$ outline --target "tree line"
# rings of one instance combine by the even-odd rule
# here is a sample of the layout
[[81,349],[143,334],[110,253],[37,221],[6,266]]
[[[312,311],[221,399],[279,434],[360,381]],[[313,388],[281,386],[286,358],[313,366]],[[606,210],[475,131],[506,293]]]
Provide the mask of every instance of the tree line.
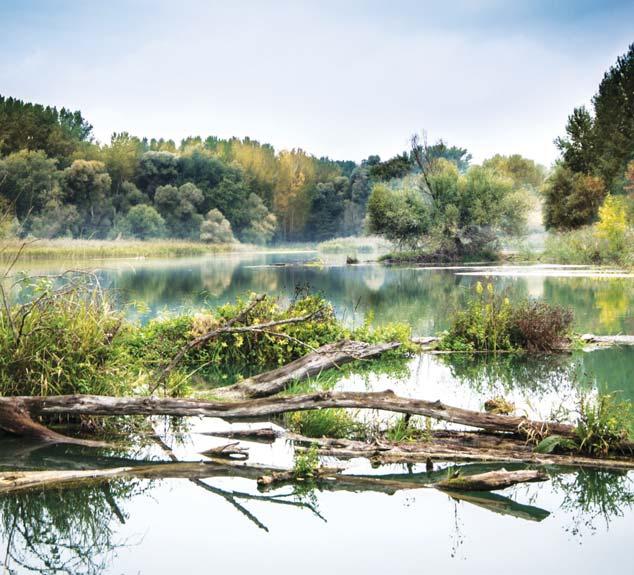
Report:
[[4,212],[10,210],[13,216],[13,231],[21,236],[91,238],[132,237],[142,239],[165,237],[216,242],[244,241],[252,243],[267,243],[271,241],[319,241],[336,236],[354,235],[363,232],[366,207],[374,179],[369,170],[380,160],[377,156],[361,163],[318,158],[300,149],[277,151],[271,146],[251,139],[189,137],[176,144],[173,140],[138,138],[126,132],[113,134],[109,143],[104,145],[94,141],[91,126],[79,112],[34,104],[0,96],[0,201]]

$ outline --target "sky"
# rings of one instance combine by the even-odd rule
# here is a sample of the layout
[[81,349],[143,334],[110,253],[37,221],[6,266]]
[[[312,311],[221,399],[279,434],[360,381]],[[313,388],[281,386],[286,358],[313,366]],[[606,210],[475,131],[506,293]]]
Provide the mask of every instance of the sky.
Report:
[[566,120],[574,107],[589,104],[604,73],[634,40],[634,0],[453,0],[429,2],[425,0],[218,1],[214,0],[0,0],[0,94],[35,102],[81,110],[99,141],[108,142],[113,132],[127,131],[138,136],[180,139],[191,135],[242,136],[273,144],[278,149],[301,148],[316,155],[358,161],[374,153],[386,159],[406,149],[411,134],[425,130],[430,141],[442,140],[469,149],[477,162],[496,153],[519,153],[549,166],[558,156],[552,139],[563,134]]

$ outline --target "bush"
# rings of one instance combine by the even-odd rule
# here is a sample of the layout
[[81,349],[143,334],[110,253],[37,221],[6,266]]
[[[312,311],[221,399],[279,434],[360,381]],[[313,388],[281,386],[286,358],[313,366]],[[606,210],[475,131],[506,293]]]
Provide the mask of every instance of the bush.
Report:
[[200,240],[211,243],[234,243],[235,239],[229,222],[218,209],[213,209],[208,212],[205,220],[200,227]]
[[541,301],[526,301],[521,304],[513,311],[511,321],[511,342],[521,348],[530,351],[552,351],[561,347],[572,326],[574,316],[572,310],[557,306],[553,306]]
[[334,438],[341,438],[364,437],[364,429],[362,424],[355,421],[353,417],[344,409],[324,409],[319,410],[300,412],[294,412],[285,415],[284,420],[287,428],[296,433],[313,438],[329,437]]
[[448,332],[441,338],[440,349],[471,351],[509,351],[513,350],[548,351],[558,348],[563,344],[570,330],[573,320],[572,311],[540,301],[526,301],[514,306],[505,295],[496,294],[492,284],[487,284],[486,290],[479,281],[476,286],[476,296],[472,298],[466,310],[457,313]]
[[131,373],[129,356],[121,345],[120,331],[123,320],[111,307],[98,290],[81,287],[53,291],[51,282],[39,279],[37,283],[25,282],[21,286],[32,294],[32,302],[21,306],[3,306],[0,310],[0,395],[50,395],[84,393],[111,395],[130,393],[134,378]]
[[141,204],[131,208],[125,217],[125,227],[130,235],[141,240],[160,237],[165,233],[165,222],[161,215],[152,206]]

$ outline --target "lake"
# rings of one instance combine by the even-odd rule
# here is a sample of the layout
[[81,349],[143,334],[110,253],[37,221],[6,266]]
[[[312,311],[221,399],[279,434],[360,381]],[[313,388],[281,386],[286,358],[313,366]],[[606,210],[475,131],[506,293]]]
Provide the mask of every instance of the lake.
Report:
[[[430,479],[425,466],[392,465],[374,468],[363,459],[347,462],[347,473],[389,476],[412,484],[412,488],[387,491],[330,489],[314,490],[288,486],[262,492],[253,480],[226,475],[197,482],[185,479],[148,480],[122,479],[99,485],[50,490],[0,497],[0,565],[4,562],[8,573],[139,574],[194,574],[221,571],[294,573],[421,573],[436,569],[452,573],[596,573],[607,569],[625,571],[630,560],[629,542],[634,531],[634,473],[552,468],[553,481],[516,486],[495,494],[459,500],[437,490],[416,488]],[[99,278],[131,316],[143,322],[157,315],[216,305],[255,291],[291,298],[296,289],[318,291],[334,303],[339,316],[349,323],[409,321],[418,335],[433,335],[446,328],[452,311],[465,303],[477,282],[490,283],[513,298],[535,297],[574,308],[576,331],[601,334],[634,333],[634,277],[614,270],[545,266],[469,266],[449,268],[386,267],[368,262],[349,266],[338,256],[319,261],[315,253],[232,255],[164,261],[128,260],[99,262]],[[615,348],[555,356],[417,356],[390,370],[344,375],[336,386],[340,390],[393,390],[402,395],[441,401],[480,410],[484,399],[502,394],[529,416],[545,417],[559,409],[575,410],[579,390],[617,392],[634,401],[634,348]],[[163,448],[150,442],[116,454],[71,446],[40,446],[4,438],[0,444],[0,469],[63,469],[129,465],[141,461],[168,459]],[[222,429],[252,427],[259,424],[229,424],[216,420],[188,420],[186,433],[160,418],[154,428],[181,461],[199,461],[203,450],[228,442],[203,433]],[[292,447],[281,438],[270,444],[247,442],[250,463],[292,465]],[[78,263],[36,262],[29,266],[32,273],[56,273]],[[432,471],[440,477],[446,464]]]

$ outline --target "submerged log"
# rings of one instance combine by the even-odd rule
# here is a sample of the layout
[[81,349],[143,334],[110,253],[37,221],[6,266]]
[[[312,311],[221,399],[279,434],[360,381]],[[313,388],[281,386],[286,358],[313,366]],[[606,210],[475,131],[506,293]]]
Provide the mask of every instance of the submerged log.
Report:
[[459,475],[445,479],[435,484],[435,488],[452,491],[491,491],[504,489],[519,483],[542,481],[548,480],[549,476],[541,470],[527,470],[507,471],[505,468],[500,470],[494,471],[477,475],[467,476]]
[[315,376],[329,369],[336,368],[353,361],[374,358],[386,352],[400,347],[400,343],[396,342],[373,344],[357,341],[344,340],[336,343],[327,344],[308,354],[282,367],[254,376],[236,384],[215,390],[215,395],[224,399],[258,398],[272,396],[286,389],[291,383]]
[[370,443],[346,439],[312,438],[289,434],[287,439],[306,444],[317,444],[319,455],[334,457],[339,459],[366,458],[378,465],[387,464],[414,464],[445,461],[491,463],[544,465],[577,468],[594,468],[620,470],[634,469],[634,457],[614,455],[598,458],[573,453],[565,454],[544,454],[535,452],[532,446],[523,439],[506,434],[497,434],[468,431],[447,431],[435,431],[429,440],[423,440],[399,442],[380,441]]
[[[334,485],[340,484],[344,490],[373,490],[389,492],[405,489],[433,488],[442,490],[453,489],[453,485],[447,487],[444,481],[433,483],[400,480],[392,477],[384,479],[379,476],[349,475],[342,473],[343,470],[324,467],[317,468],[312,478],[298,478],[292,470],[271,468],[264,466],[213,461],[208,463],[197,463],[179,462],[104,469],[0,472],[0,494],[14,493],[34,489],[71,486],[94,482],[108,481],[117,478],[134,477],[144,479],[179,478],[194,479],[233,476],[255,479],[260,486],[268,487],[299,480],[312,481],[319,486],[323,484]],[[541,472],[529,470],[508,471],[502,470],[479,474],[460,476],[464,486],[460,490],[470,490],[493,491],[521,483],[546,479],[549,477]]]

